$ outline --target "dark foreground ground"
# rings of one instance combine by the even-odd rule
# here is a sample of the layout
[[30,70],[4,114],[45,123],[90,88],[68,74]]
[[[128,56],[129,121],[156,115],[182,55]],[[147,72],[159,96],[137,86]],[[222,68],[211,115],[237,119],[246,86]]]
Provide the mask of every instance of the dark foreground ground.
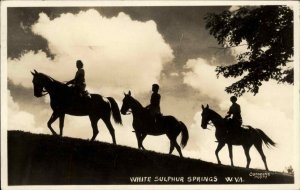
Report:
[[233,184],[289,184],[294,183],[294,177],[287,174],[276,172],[267,172],[263,170],[252,169],[224,166],[198,160],[157,153],[150,151],[142,151],[132,148],[100,142],[90,142],[85,140],[70,138],[62,138],[46,135],[40,135],[17,131],[8,131],[8,185],[68,185],[122,184]]

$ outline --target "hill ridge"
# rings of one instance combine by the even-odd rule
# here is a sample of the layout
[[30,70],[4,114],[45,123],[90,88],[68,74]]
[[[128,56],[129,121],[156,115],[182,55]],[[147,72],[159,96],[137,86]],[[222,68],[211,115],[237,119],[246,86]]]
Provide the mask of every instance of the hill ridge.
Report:
[[[253,183],[258,184],[265,184],[294,183],[294,177],[284,173],[271,171],[270,173],[260,169],[249,169],[216,164],[192,158],[181,158],[177,156],[150,151],[143,151],[122,145],[114,145],[109,143],[97,141],[91,142],[87,140],[70,137],[64,137],[62,138],[44,134],[33,134],[28,132],[18,131],[8,131],[8,174],[9,184],[14,185],[45,185],[62,184],[66,185],[83,184],[204,184],[219,184],[236,183],[249,184]],[[228,181],[227,177],[235,177],[241,179],[237,181]],[[145,181],[141,180],[145,177]]]

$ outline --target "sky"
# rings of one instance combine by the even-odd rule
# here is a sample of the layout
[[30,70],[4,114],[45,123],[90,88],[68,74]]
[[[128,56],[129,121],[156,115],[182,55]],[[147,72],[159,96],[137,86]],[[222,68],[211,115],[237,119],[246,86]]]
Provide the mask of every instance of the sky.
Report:
[[[216,66],[234,64],[236,55],[246,50],[244,46],[224,51],[220,51],[217,41],[211,36],[205,26],[204,17],[209,13],[219,13],[225,10],[235,11],[238,7],[224,6],[199,6],[197,7],[88,7],[8,8],[7,64],[8,74],[8,130],[22,130],[37,133],[51,134],[46,124],[52,113],[49,103],[49,97],[37,98],[33,96],[32,76],[30,72],[35,69],[39,72],[47,74],[60,81],[67,81],[73,78],[76,72],[76,60],[83,60],[86,76],[87,90],[91,93],[97,93],[107,97],[114,97],[121,108],[124,93],[130,90],[135,98],[145,106],[149,104],[151,93],[151,84],[156,83],[160,84],[161,104],[161,110],[164,115],[173,115],[187,125],[190,136],[188,144],[183,151],[184,156],[216,163],[215,152],[216,146],[213,126],[208,130],[201,129],[201,105],[209,104],[210,108],[225,116],[230,106],[230,95],[223,90],[238,79],[231,78],[226,79],[221,76],[217,79],[215,70]],[[293,159],[290,155],[294,151],[292,143],[294,133],[293,118],[293,85],[277,84],[274,80],[263,84],[257,96],[246,93],[237,100],[241,107],[244,124],[250,125],[261,129],[277,143],[276,147],[269,149],[263,146],[270,170],[282,171],[288,166],[293,164]],[[64,135],[70,137],[90,139],[92,135],[92,129],[88,117],[76,117],[67,115],[65,119]],[[117,143],[123,145],[137,148],[136,138],[132,130],[132,115],[122,116],[123,126],[113,123],[115,129]],[[168,154],[169,142],[166,136],[147,136],[144,143],[146,149]],[[246,166],[246,159],[242,147],[234,146],[233,151],[234,162],[236,166]],[[98,127],[100,132],[95,140],[111,143],[111,137],[103,122],[99,120]],[[250,167],[264,169],[263,163],[257,151],[252,146],[250,153],[252,160]],[[226,166],[230,164],[227,146],[220,151],[220,159]],[[53,125],[54,130],[59,131],[57,120]]]

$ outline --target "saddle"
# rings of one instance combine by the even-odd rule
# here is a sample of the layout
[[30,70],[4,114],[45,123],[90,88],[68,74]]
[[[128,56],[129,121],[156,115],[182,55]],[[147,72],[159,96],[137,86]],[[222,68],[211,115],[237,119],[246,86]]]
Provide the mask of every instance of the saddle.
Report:
[[226,129],[228,136],[236,136],[239,132],[240,128],[241,130],[240,126],[239,126],[231,119],[224,119],[226,124]]
[[79,92],[79,96],[83,98],[87,98],[90,99],[91,97],[90,93],[86,90],[84,91],[80,93]]
[[79,88],[74,87],[70,87],[72,90],[73,97],[76,99],[90,99],[91,97],[90,93],[86,90],[83,91],[78,89]]
[[150,117],[148,118],[151,120],[152,126],[156,128],[160,127],[160,125],[161,119],[163,115],[160,113],[153,113],[151,110],[147,109],[147,115],[148,113]]

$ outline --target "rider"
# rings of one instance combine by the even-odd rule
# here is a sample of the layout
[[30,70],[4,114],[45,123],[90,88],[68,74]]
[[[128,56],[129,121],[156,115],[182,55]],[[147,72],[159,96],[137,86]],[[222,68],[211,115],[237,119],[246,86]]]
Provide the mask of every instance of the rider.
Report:
[[153,84],[152,87],[152,92],[153,92],[151,96],[150,103],[146,108],[149,110],[151,115],[154,116],[155,120],[156,123],[157,116],[160,116],[161,115],[160,108],[160,101],[161,97],[159,93],[158,94],[159,86],[158,84]]
[[76,92],[78,92],[80,96],[88,96],[86,90],[85,91],[86,86],[85,79],[85,72],[83,68],[83,64],[81,60],[77,60],[76,62],[76,66],[78,70],[77,71],[74,79],[71,80],[66,83],[67,85],[72,84],[74,87]]
[[242,123],[241,110],[240,105],[236,103],[237,99],[237,97],[233,96],[230,99],[230,100],[232,103],[232,104],[229,109],[228,113],[225,117],[225,119],[228,119],[232,114],[232,119],[229,120],[230,124],[232,124],[234,128],[238,128],[241,127]]

